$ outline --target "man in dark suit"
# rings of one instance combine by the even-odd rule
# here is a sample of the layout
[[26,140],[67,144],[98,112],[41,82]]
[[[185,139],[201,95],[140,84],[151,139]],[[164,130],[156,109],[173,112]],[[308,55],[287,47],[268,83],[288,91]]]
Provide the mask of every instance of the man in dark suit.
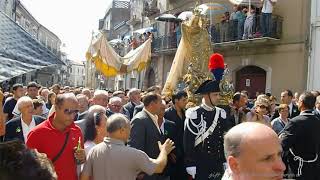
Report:
[[141,94],[140,96],[141,91],[140,90],[136,88],[133,88],[129,90],[128,94],[129,98],[129,102],[128,103],[124,105],[124,108],[128,111],[130,115],[130,119],[132,119],[133,118],[134,110],[136,106],[142,104],[141,101]]
[[187,179],[187,173],[185,169],[184,160],[183,138],[184,130],[185,112],[185,108],[188,102],[187,100],[188,96],[186,92],[184,91],[180,91],[174,94],[173,94],[172,98],[173,106],[169,108],[165,111],[164,118],[175,123],[176,127],[175,143],[176,149],[174,150],[176,158],[176,162],[172,168],[173,168],[171,176],[170,175],[171,179],[179,179],[183,180]]
[[315,105],[316,99],[310,92],[306,92],[301,95],[298,102],[300,112],[302,113],[298,116],[290,120],[280,135],[281,142],[284,153],[284,159],[286,164],[291,170],[297,180],[319,180],[320,178],[319,172],[320,168],[320,160],[318,156],[320,155],[320,138],[319,134],[320,124],[320,120],[313,114],[313,110]]
[[[293,94],[291,90],[286,90],[281,93],[281,104],[287,104],[289,107],[289,117],[287,118],[291,119],[299,115],[300,113],[300,112],[297,106],[292,102],[293,96]],[[279,117],[279,111],[278,113],[277,109],[272,117],[272,120],[278,117]]]
[[[131,131],[129,140],[128,145],[134,148],[144,151],[148,156],[152,158],[156,158],[160,152],[158,146],[158,141],[162,140],[161,130],[158,124],[158,118],[157,114],[159,114],[161,106],[163,106],[160,94],[149,93],[143,98],[144,109],[135,116],[131,122]],[[162,175],[158,174],[150,176],[144,174],[138,176],[138,179],[149,180],[163,180],[164,178]]]
[[142,104],[141,104],[137,106],[135,106],[133,114],[133,117],[137,114],[143,110],[144,106],[143,102]]
[[38,116],[33,116],[33,103],[31,98],[26,96],[24,96],[19,99],[17,103],[17,106],[20,112],[21,112],[21,116],[20,116],[16,118],[12,119],[6,123],[6,132],[4,137],[4,141],[8,141],[16,139],[18,139],[24,142],[26,142],[28,133],[36,126],[45,120],[45,118]]

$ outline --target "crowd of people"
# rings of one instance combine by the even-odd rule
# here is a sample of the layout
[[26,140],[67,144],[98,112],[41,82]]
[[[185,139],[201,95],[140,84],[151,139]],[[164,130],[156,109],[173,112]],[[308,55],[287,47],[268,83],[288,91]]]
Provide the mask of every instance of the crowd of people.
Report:
[[272,15],[273,9],[276,3],[276,0],[263,0],[260,7],[251,6],[250,9],[248,6],[236,5],[233,7],[233,11],[230,15],[230,12],[225,12],[219,24],[212,25],[210,29],[211,35],[214,42],[224,42],[238,40],[249,39],[261,37],[271,37],[272,23]]
[[188,94],[184,91],[177,91],[170,98],[161,96],[161,87],[155,85],[144,91],[134,88],[124,91],[106,91],[55,85],[49,88],[41,86],[32,81],[25,87],[20,84],[13,85],[10,92],[0,93],[0,129],[1,141],[0,166],[1,178],[10,179],[18,178],[72,180],[105,179],[120,180],[137,179],[142,180],[225,179],[239,180],[244,179],[280,179],[284,176],[311,180],[320,178],[317,174],[320,164],[318,158],[320,139],[317,133],[320,126],[320,93],[316,91],[294,94],[289,90],[284,90],[280,96],[280,100],[270,94],[260,94],[251,102],[246,91],[234,93],[232,100],[227,108],[217,106],[220,96],[219,83],[211,80],[195,91],[203,96],[201,105],[194,107],[188,106]]

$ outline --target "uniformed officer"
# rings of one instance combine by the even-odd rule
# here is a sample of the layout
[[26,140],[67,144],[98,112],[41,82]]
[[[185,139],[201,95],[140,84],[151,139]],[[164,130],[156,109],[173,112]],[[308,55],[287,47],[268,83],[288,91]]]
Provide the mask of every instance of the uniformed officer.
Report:
[[190,175],[197,180],[206,180],[210,179],[215,180],[220,180],[224,172],[224,164],[225,162],[223,144],[223,135],[227,130],[226,111],[216,106],[219,99],[219,94],[220,90],[219,85],[219,81],[212,80],[208,80],[199,86],[198,90],[194,93],[203,95],[202,104],[193,108],[191,108],[186,111],[186,115],[184,137],[184,145],[186,161],[186,169],[189,175]]
[[316,98],[310,92],[306,92],[301,95],[298,102],[298,107],[300,111],[300,115],[290,120],[280,135],[282,147],[284,152],[284,160],[287,166],[291,169],[293,174],[297,180],[320,180],[320,173],[319,175],[320,168],[319,157],[320,145],[320,138],[319,134],[320,124],[320,120],[312,112],[315,105]]

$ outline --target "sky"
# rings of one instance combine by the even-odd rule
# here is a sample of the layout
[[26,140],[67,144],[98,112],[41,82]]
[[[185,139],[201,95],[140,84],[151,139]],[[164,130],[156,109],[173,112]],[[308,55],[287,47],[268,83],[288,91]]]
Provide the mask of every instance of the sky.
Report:
[[92,31],[98,32],[98,25],[99,19],[103,18],[107,7],[111,4],[112,0],[20,0],[27,9],[37,20],[41,24],[58,36],[65,45],[65,47],[62,47],[62,51],[66,52],[68,56],[68,59],[75,61],[85,61],[85,54],[87,49],[90,44],[91,37]]

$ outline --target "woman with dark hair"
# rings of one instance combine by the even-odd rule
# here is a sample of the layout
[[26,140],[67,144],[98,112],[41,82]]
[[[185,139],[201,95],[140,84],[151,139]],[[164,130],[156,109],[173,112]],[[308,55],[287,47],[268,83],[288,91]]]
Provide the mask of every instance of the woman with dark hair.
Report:
[[49,109],[50,110],[52,106],[55,102],[56,94],[55,93],[51,91],[48,95],[48,102],[46,104],[47,109]]
[[88,154],[88,153],[92,147],[93,147],[97,144],[101,143],[106,135],[107,137],[106,125],[107,117],[105,113],[106,112],[95,112],[89,113],[87,117],[86,116],[84,135],[84,139],[85,143],[84,145],[86,154]]

